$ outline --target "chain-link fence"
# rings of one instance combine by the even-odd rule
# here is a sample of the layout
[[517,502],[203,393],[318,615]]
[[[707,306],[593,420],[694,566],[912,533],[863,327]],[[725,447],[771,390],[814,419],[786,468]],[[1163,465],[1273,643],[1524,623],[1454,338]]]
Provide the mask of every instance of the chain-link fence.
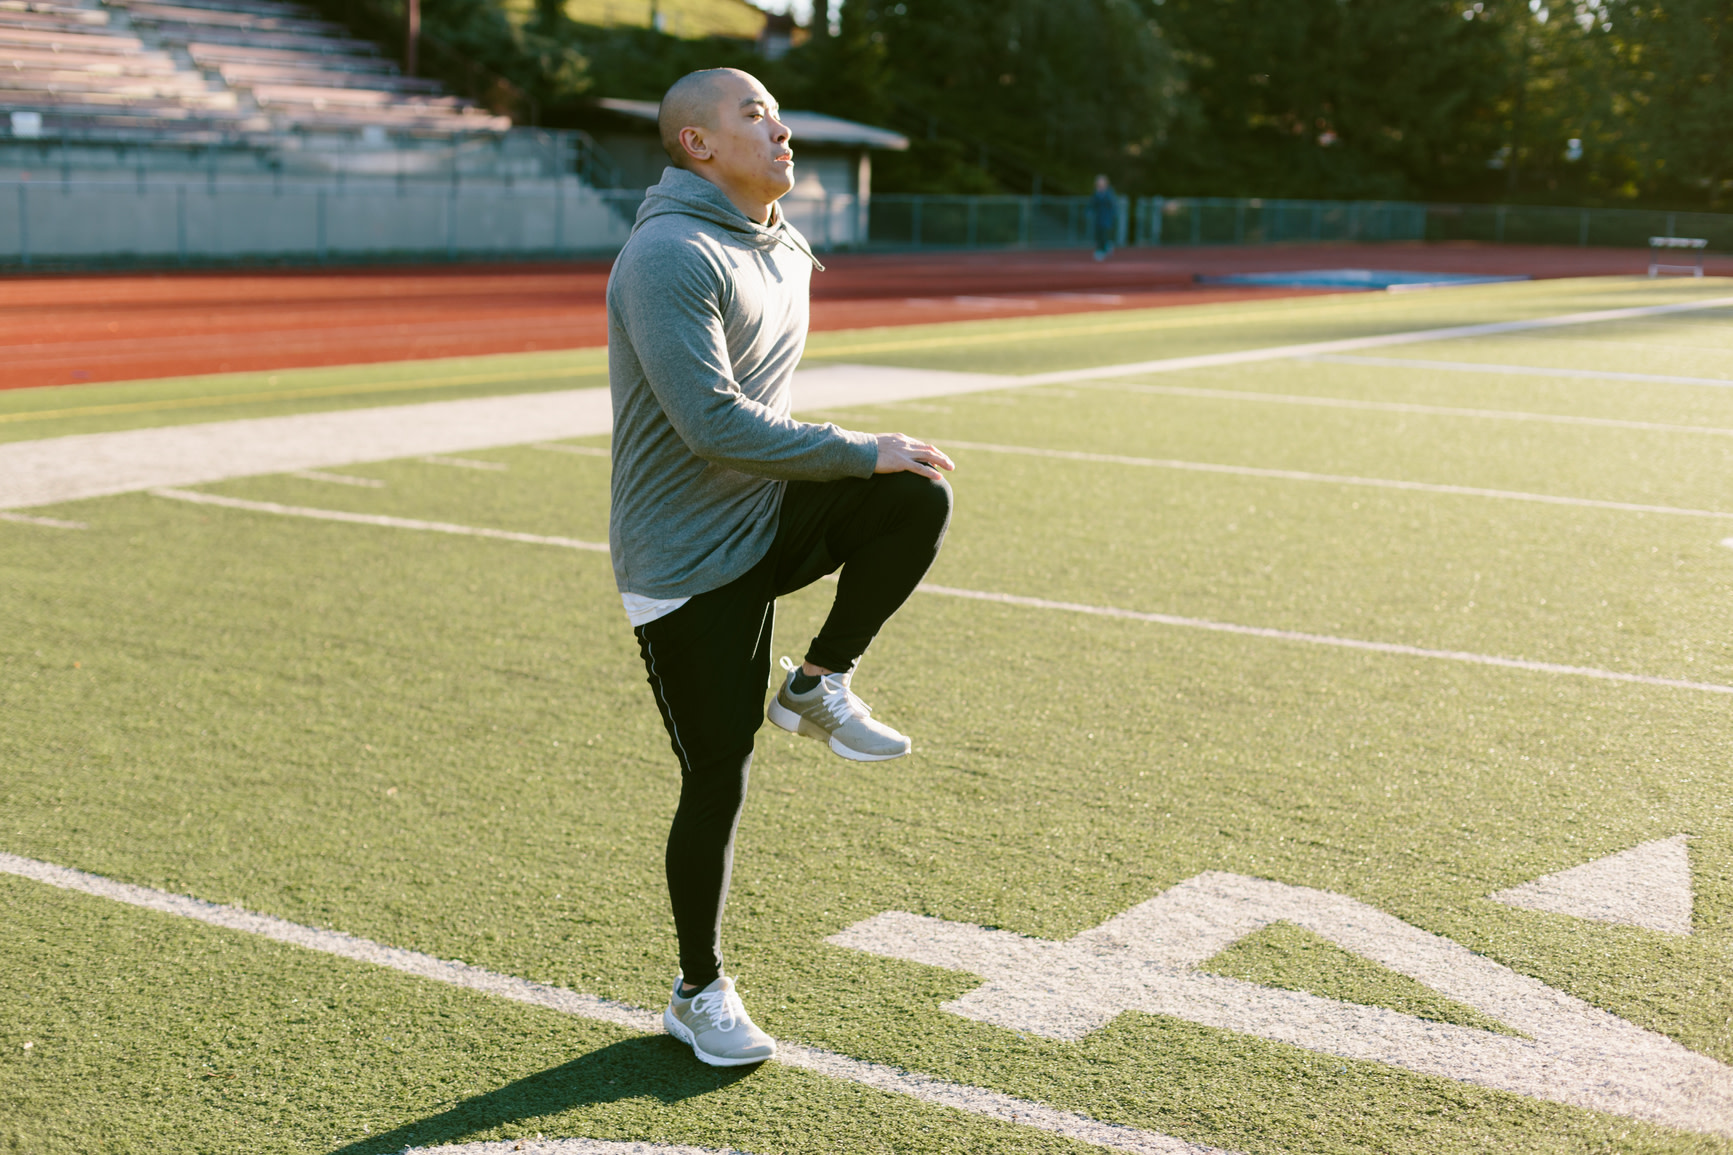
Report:
[[1430,204],[1399,202],[1281,200],[1264,198],[1148,198],[1137,200],[1134,233],[1137,244],[1163,246],[1300,242],[1470,241],[1591,247],[1645,247],[1652,236],[1686,236],[1707,239],[1710,250],[1733,251],[1733,214],[1503,205]]
[[[953,247],[1019,247],[1042,248],[1091,247],[1095,244],[1095,224],[1091,196],[930,195],[882,194],[870,198],[868,244],[892,248]],[[1116,196],[1114,244],[1124,245],[1129,235],[1129,199]]]

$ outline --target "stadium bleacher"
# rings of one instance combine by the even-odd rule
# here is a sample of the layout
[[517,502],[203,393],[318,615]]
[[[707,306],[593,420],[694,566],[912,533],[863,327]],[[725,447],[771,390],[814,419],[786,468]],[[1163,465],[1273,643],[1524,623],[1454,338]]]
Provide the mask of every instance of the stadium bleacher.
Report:
[[113,144],[236,145],[267,149],[289,137],[317,135],[381,143],[455,139],[506,132],[511,122],[448,94],[435,81],[404,76],[372,43],[351,37],[345,28],[287,0],[0,0],[0,140]]

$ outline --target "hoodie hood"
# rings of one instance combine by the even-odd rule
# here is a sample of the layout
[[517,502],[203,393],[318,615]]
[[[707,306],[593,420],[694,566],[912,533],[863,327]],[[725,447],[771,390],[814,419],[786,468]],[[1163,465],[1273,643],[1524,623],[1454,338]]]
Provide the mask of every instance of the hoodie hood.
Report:
[[633,229],[634,235],[649,219],[668,214],[691,216],[722,228],[752,244],[767,247],[784,245],[806,257],[819,272],[825,270],[801,235],[786,222],[780,204],[772,204],[771,222],[767,225],[752,221],[733,204],[722,190],[702,177],[685,170],[670,166],[665,168],[659,183],[649,188],[637,213]]

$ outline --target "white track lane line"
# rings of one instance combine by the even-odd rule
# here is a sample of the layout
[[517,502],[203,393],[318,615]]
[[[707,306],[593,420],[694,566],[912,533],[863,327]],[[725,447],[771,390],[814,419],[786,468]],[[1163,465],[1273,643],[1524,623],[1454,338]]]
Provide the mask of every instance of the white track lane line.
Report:
[[1024,386],[1051,384],[1307,357],[1409,344],[1487,336],[1733,307],[1733,296],[1698,301],[1587,312],[1528,319],[1403,332],[1371,336],[1147,361],[1075,370],[1067,370],[1017,377],[1013,383]]
[[[1144,621],[1157,624],[1406,656],[1445,660],[1530,671],[1733,695],[1733,686],[1690,681],[1458,651],[1436,650],[1395,643],[1386,643],[1177,616],[922,583],[919,592],[1020,606]],[[607,545],[497,530],[249,501],[193,492],[160,489],[149,491],[156,496],[279,515],[439,532],[606,552]],[[1733,537],[1721,543],[1733,547]]]
[[950,440],[945,444],[952,448],[1085,462],[1273,479],[1412,491],[1629,512],[1662,514],[1708,518],[1733,518],[1733,512],[1714,511],[1452,485],[1211,463],[1117,455]]
[[148,491],[151,495],[172,500],[302,518],[487,538],[592,551],[608,552],[607,544],[575,539],[412,519],[285,505],[279,503],[255,501],[179,489],[157,488]]
[[45,527],[65,529],[88,529],[88,523],[0,511],[0,520],[11,522]]
[[[1733,428],[1714,427],[1540,413],[1523,411],[1436,406],[1412,403],[1386,402],[1301,394],[1287,394],[1146,384],[1116,384],[1088,385],[1094,390],[1148,394],[1214,400],[1281,404],[1336,409],[1464,418],[1502,420],[1621,429],[1637,431],[1733,436]],[[1354,359],[1340,358],[1330,360],[1349,361]]]
[[1699,682],[1459,651],[1444,650],[1245,625],[1148,612],[922,583],[916,590],[929,594],[1016,606],[1147,622],[1161,625],[1402,656],[1432,659],[1607,681],[1631,683],[1728,695],[1733,695],[1733,685]]
[[[235,907],[118,881],[0,851],[0,871],[45,884],[209,924],[471,990],[643,1033],[663,1034],[660,1014],[627,1004],[386,945],[338,931],[310,927]],[[888,1092],[1136,1155],[1225,1155],[1220,1149],[1194,1144],[1163,1134],[1116,1125],[990,1090],[946,1081],[812,1047],[779,1041],[776,1062]]]
[[1320,354],[1304,358],[1312,361],[1352,365],[1546,377],[1555,378],[1596,379],[1719,387],[1733,387],[1733,379],[1702,378],[1698,377],[1472,362],[1350,356]]

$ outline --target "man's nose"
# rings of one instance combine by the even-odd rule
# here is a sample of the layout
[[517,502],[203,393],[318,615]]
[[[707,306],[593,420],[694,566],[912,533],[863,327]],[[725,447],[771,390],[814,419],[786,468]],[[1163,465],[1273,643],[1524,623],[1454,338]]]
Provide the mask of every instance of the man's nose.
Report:
[[784,144],[791,140],[791,133],[787,126],[773,115],[770,119],[772,127],[772,139],[774,143]]

